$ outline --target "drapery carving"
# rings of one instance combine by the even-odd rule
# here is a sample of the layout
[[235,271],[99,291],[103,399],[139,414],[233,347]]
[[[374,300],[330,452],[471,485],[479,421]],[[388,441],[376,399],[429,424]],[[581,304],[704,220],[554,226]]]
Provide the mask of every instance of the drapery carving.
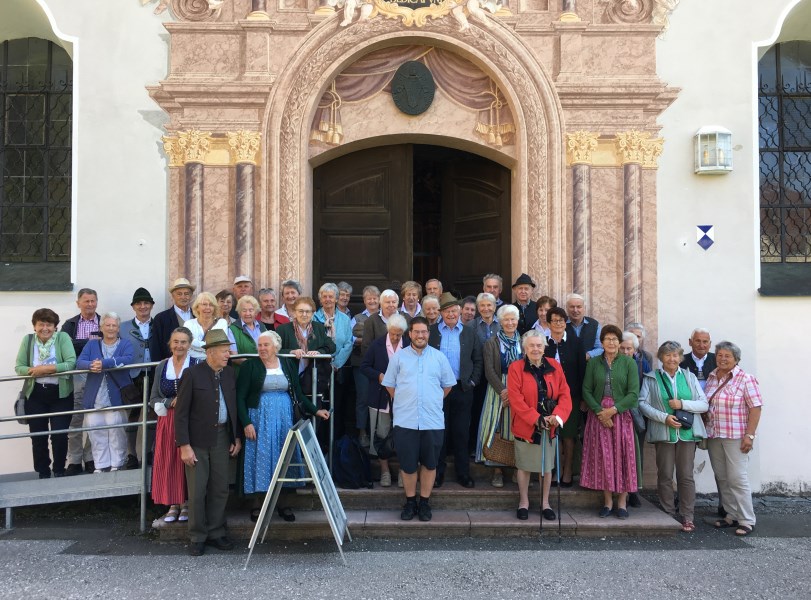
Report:
[[493,80],[472,63],[456,54],[438,48],[421,46],[397,46],[376,51],[357,61],[335,78],[321,99],[311,129],[310,140],[335,145],[342,143],[341,108],[343,104],[360,103],[382,92],[391,93],[390,84],[397,69],[405,62],[415,60],[423,62],[430,70],[438,87],[454,102],[466,109],[479,111],[473,130],[487,143],[497,147],[514,142],[515,126],[512,113],[503,95]]

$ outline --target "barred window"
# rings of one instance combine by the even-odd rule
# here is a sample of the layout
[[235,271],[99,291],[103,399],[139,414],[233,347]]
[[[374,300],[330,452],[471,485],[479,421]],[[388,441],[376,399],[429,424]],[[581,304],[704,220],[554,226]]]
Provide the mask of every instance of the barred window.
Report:
[[772,46],[759,62],[759,114],[761,249],[761,293],[768,295],[811,295],[811,42],[788,42]]
[[[66,283],[69,276],[71,236],[71,185],[72,61],[64,49],[50,41],[37,38],[25,38],[0,42],[0,106],[3,110],[0,125],[0,171],[2,178],[0,189],[0,260],[4,265],[4,289],[16,289],[7,285],[13,279],[31,281],[31,272],[46,273],[53,284]],[[21,289],[37,289],[28,284]]]

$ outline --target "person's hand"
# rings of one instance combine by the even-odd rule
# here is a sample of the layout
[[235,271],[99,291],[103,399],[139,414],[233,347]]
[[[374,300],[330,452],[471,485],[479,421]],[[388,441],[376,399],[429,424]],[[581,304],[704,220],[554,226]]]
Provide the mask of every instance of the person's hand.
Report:
[[190,467],[194,467],[197,461],[196,456],[191,446],[187,444],[187,445],[180,446],[180,452],[181,460],[185,465]]
[[102,361],[99,359],[97,359],[91,362],[89,370],[94,373],[100,373],[102,370]]
[[546,425],[548,429],[553,429],[559,426],[559,423],[556,416],[552,415],[550,415],[546,417],[545,418]]
[[683,408],[683,404],[681,400],[675,399],[670,399],[669,401],[669,405],[671,409],[675,410],[679,410]]
[[325,409],[320,409],[322,410],[319,410],[315,413],[317,417],[321,418],[323,420],[328,420],[330,417],[330,413],[329,411]]
[[600,423],[604,428],[611,429],[613,428],[613,421],[610,419],[599,419],[599,416],[598,418]]
[[601,420],[607,419],[609,420],[613,418],[618,412],[615,407],[608,407],[610,408],[605,408],[600,411],[597,415]]
[[297,359],[301,359],[304,355],[305,357],[305,353],[303,350],[299,349],[295,349],[291,352]]
[[747,454],[752,450],[753,446],[753,440],[750,440],[748,436],[744,435],[741,441],[740,449],[742,453]]
[[244,432],[245,438],[252,441],[256,440],[256,433],[255,428],[251,423],[244,428]]
[[229,455],[232,457],[236,457],[239,453],[242,447],[242,442],[238,438],[234,443],[230,445],[229,450]]
[[682,426],[680,422],[678,421],[674,415],[668,415],[666,419],[665,424],[669,427],[676,429],[680,429]]
[[171,402],[169,406],[169,408],[175,408],[176,402],[177,402],[177,398],[175,397]]
[[385,376],[385,374],[384,373],[380,373],[378,377],[379,382],[381,385]]
[[316,350],[311,350],[306,353],[306,356],[317,356],[321,353]]
[[29,368],[28,375],[36,377],[46,376],[51,374],[56,373],[56,369],[54,365],[40,365]]
[[588,361],[592,358],[591,357],[587,352],[585,356],[586,361]]

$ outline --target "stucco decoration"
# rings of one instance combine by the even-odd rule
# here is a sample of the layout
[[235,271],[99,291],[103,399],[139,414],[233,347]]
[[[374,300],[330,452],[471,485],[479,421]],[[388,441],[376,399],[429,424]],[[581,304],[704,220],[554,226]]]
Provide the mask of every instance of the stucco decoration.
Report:
[[163,13],[167,8],[171,8],[171,13],[178,19],[182,21],[210,21],[214,20],[219,16],[224,0],[141,0],[144,6],[153,2],[157,2],[154,14],[158,15]]
[[242,130],[234,132],[227,132],[228,142],[234,164],[256,164],[256,155],[259,149],[261,138],[261,134],[255,131]]
[[179,132],[175,143],[183,159],[184,164],[191,163],[204,163],[210,144],[209,138],[212,132],[204,132],[193,129],[192,130]]
[[635,130],[618,133],[616,137],[616,141],[619,153],[623,164],[643,164],[646,151],[645,147],[650,138],[651,133]]
[[669,17],[678,5],[681,0],[608,0],[604,13],[606,22],[631,24],[648,22],[661,27],[663,32],[669,27]]
[[567,151],[570,164],[591,164],[593,154],[598,145],[597,141],[599,134],[587,131],[574,131],[576,132],[566,134]]
[[681,0],[655,0],[655,5],[653,9],[652,18],[653,23],[662,27],[663,34],[669,27],[669,17],[678,5]]
[[344,26],[350,25],[359,6],[360,12],[359,22],[375,17],[379,15],[385,18],[400,20],[405,26],[413,26],[422,27],[430,20],[441,19],[449,14],[457,21],[460,31],[467,31],[470,27],[469,17],[488,28],[492,25],[486,13],[495,14],[503,8],[500,0],[431,0],[429,5],[413,9],[394,0],[327,0],[330,4],[344,9],[344,18],[339,25]]
[[[564,211],[555,206],[550,217],[550,205],[561,202],[563,140],[560,104],[548,77],[534,57],[507,26],[494,26],[489,32],[481,29],[461,38],[452,20],[440,20],[430,25],[430,41],[458,47],[460,53],[474,55],[488,64],[489,70],[500,73],[512,97],[521,99],[520,127],[526,128],[521,137],[522,157],[519,180],[533,185],[521,184],[514,192],[514,210],[527,216],[513,235],[523,239],[520,266],[546,289],[561,295],[567,285],[565,268],[571,251],[565,246],[565,226],[561,220]],[[268,122],[268,136],[272,138],[269,168],[278,175],[278,193],[269,213],[279,215],[279,223],[264,235],[279,239],[278,274],[274,273],[273,280],[299,276],[308,269],[305,227],[307,223],[307,174],[305,170],[309,121],[319,97],[313,97],[314,91],[328,84],[319,81],[323,73],[328,73],[345,60],[348,53],[360,53],[363,49],[402,32],[402,24],[386,19],[374,19],[355,26],[336,30],[328,27],[315,31],[302,47],[296,60],[279,83],[279,88],[290,92],[272,99],[267,114],[281,116]]]

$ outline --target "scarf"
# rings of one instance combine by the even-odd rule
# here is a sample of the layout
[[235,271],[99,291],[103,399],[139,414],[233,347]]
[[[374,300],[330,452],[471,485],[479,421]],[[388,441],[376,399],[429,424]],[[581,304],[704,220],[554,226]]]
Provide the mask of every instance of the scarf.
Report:
[[312,333],[312,323],[308,324],[307,328],[304,333],[304,335],[302,335],[301,329],[297,322],[293,322],[294,330],[299,347],[302,351],[307,352],[308,350],[308,340]]
[[519,337],[514,333],[512,338],[507,337],[503,330],[499,330],[497,334],[499,340],[504,346],[506,350],[506,355],[505,355],[507,366],[516,360],[518,360],[522,355],[522,353],[519,342]]
[[43,343],[40,340],[35,334],[34,338],[36,342],[36,347],[39,354],[39,358],[40,364],[48,364],[51,355],[51,351],[55,343],[56,337],[55,333],[47,342]]
[[331,339],[335,340],[335,326],[334,328],[335,315],[328,317],[324,312],[324,319],[323,323],[327,334]]

